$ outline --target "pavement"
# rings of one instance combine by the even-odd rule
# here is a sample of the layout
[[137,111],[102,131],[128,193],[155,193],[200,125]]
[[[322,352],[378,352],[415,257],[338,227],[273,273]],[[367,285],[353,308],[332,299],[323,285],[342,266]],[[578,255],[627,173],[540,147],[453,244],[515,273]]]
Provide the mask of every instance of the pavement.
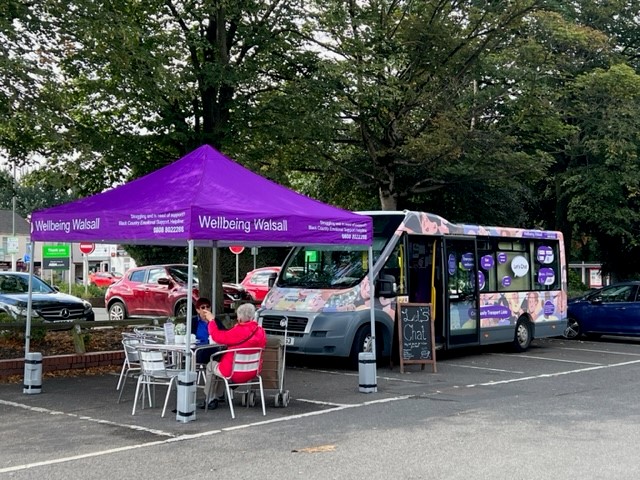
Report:
[[[438,355],[437,372],[430,366],[406,365],[404,374],[398,368],[378,367],[375,373],[377,392],[360,392],[361,372],[345,369],[338,359],[298,357],[285,352],[284,373],[266,388],[266,417],[258,405],[245,408],[235,399],[236,418],[232,420],[227,403],[212,411],[194,410],[193,421],[185,422],[169,411],[162,419],[160,405],[132,411],[135,384],[130,380],[124,388],[122,403],[118,403],[117,374],[43,379],[41,393],[25,395],[22,385],[0,383],[0,415],[3,433],[0,437],[0,478],[21,479],[37,478],[78,480],[130,477],[169,479],[231,478],[237,476],[295,479],[393,478],[502,479],[592,478],[627,479],[640,475],[636,452],[640,437],[638,408],[640,356],[638,341],[581,342],[558,339],[537,340],[528,353],[515,355],[495,346]],[[275,398],[286,391],[291,399],[286,407],[276,407]],[[169,399],[169,410],[176,407],[175,390]],[[164,397],[164,387],[157,387],[158,405]]]

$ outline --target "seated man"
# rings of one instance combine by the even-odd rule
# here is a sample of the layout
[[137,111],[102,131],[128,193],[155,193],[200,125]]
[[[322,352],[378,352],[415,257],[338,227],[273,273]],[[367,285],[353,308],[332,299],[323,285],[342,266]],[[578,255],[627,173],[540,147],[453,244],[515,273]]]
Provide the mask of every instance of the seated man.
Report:
[[[266,334],[260,325],[254,321],[255,309],[254,304],[246,303],[237,308],[237,324],[228,330],[221,330],[216,323],[213,314],[209,311],[204,310],[203,315],[208,322],[208,332],[215,343],[225,345],[227,349],[242,348],[266,348]],[[233,360],[233,353],[228,352],[222,354],[207,364],[205,382],[205,392],[210,392],[210,382],[214,380],[213,391],[213,398],[209,401],[208,409],[215,409],[220,401],[224,399],[224,383],[221,378],[230,379]],[[241,373],[237,373],[231,379],[234,383],[252,380]],[[199,407],[205,408],[206,399]]]

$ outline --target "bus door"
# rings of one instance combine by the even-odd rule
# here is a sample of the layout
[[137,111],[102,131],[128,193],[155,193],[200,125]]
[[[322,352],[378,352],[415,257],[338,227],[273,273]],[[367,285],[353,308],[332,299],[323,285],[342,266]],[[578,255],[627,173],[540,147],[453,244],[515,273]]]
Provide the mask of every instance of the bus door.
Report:
[[445,326],[447,340],[446,345],[450,347],[479,344],[479,314],[477,288],[477,264],[476,243],[475,239],[464,238],[452,238],[446,237],[444,243],[443,259],[445,263],[445,301],[444,309],[446,313]]
[[432,305],[432,319],[434,323],[435,340],[437,344],[442,344],[444,335],[443,320],[444,316],[443,307],[443,284],[440,251],[441,237],[418,235],[408,235],[407,247],[408,297],[410,303],[428,303]]

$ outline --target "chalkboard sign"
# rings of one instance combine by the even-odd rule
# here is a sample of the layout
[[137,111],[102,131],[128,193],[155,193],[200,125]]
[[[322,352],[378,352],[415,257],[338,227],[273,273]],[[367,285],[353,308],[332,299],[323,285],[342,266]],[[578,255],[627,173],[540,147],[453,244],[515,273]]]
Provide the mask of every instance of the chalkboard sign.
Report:
[[431,304],[405,303],[399,303],[397,311],[398,313],[397,324],[399,347],[400,367],[401,373],[404,373],[404,364],[421,364],[423,369],[425,364],[431,364],[434,373],[436,370],[435,360],[434,335],[434,329]]

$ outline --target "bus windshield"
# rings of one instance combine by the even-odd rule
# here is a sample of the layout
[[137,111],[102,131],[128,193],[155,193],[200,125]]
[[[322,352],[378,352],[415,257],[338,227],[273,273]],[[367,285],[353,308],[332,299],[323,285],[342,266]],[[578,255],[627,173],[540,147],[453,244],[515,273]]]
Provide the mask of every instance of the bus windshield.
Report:
[[[361,247],[345,246],[308,246],[295,248],[285,262],[278,283],[279,287],[328,289],[333,288],[350,288],[358,285],[368,272],[368,250]],[[404,217],[404,215],[391,214],[373,216],[374,231],[373,250],[374,262],[379,256],[385,246]]]

